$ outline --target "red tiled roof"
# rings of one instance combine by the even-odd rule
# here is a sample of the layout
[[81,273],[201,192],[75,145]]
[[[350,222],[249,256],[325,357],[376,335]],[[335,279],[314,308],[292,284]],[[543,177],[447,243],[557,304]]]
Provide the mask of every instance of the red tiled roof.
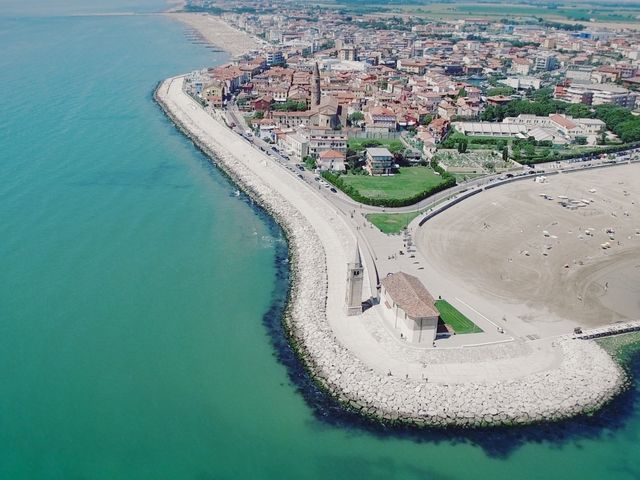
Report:
[[576,128],[577,124],[570,119],[560,115],[556,114],[552,115],[550,115],[550,119],[554,122],[560,125],[565,128],[570,129]]
[[345,154],[335,150],[327,150],[319,153],[319,158],[324,160],[325,159],[341,159],[341,160],[345,158]]
[[403,272],[399,272],[384,278],[381,282],[389,295],[399,307],[407,313],[407,315],[413,318],[419,318],[439,316],[439,313],[435,306],[435,303],[433,298],[418,278]]

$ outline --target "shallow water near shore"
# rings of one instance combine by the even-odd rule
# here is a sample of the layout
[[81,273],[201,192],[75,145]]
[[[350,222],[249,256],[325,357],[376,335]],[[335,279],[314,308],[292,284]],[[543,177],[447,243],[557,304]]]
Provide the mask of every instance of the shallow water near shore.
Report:
[[[6,94],[0,97],[0,256],[0,479],[101,479],[340,478],[401,479],[526,478],[639,479],[637,459],[640,425],[637,379],[630,390],[601,413],[557,425],[470,432],[415,431],[380,427],[341,410],[314,388],[287,346],[279,321],[288,285],[286,246],[279,228],[243,195],[235,197],[235,188],[163,115],[150,96],[158,79],[224,60],[185,40],[181,26],[163,17],[64,17],[52,18],[0,18],[0,58]],[[635,354],[627,367],[639,377],[640,359]],[[104,2],[106,9],[120,9],[122,5]]]

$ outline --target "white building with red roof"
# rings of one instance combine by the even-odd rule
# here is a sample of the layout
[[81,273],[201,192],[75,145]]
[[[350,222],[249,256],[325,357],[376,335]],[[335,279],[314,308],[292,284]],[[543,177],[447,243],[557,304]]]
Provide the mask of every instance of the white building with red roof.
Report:
[[336,150],[326,150],[320,152],[316,161],[317,167],[319,170],[324,171],[330,170],[333,171],[345,171],[345,163],[346,157],[345,152],[341,152]]

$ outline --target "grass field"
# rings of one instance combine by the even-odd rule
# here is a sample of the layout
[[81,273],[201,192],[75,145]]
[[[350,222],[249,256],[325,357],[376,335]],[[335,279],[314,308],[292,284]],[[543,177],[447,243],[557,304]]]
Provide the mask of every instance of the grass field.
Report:
[[445,300],[436,300],[435,305],[440,313],[440,317],[444,323],[450,326],[457,334],[478,333],[484,332],[480,328]]
[[402,199],[411,197],[431,187],[443,183],[442,177],[428,167],[404,167],[399,169],[399,173],[391,176],[347,175],[341,177],[345,184],[349,185],[356,189],[363,195],[372,198],[397,199]]
[[388,234],[395,234],[399,233],[415,218],[421,213],[419,212],[411,212],[409,213],[379,213],[367,214],[366,218],[382,232]]

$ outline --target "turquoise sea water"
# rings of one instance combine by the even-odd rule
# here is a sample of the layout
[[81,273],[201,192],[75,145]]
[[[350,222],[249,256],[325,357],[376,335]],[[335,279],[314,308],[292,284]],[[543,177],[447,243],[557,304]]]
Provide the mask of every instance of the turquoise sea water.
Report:
[[0,105],[0,479],[325,479],[329,478],[404,479],[529,478],[640,479],[637,460],[640,426],[637,386],[602,414],[560,425],[469,433],[399,431],[364,424],[335,408],[313,389],[289,353],[278,326],[278,314],[286,293],[285,246],[278,228],[245,198],[232,195],[235,189],[163,116],[150,97],[160,78],[224,60],[184,40],[181,26],[159,16],[65,17],[90,5],[94,11],[153,10],[162,4],[122,2],[58,2],[66,8],[35,17],[44,10],[15,1],[7,11],[0,3],[0,67],[3,88]]

